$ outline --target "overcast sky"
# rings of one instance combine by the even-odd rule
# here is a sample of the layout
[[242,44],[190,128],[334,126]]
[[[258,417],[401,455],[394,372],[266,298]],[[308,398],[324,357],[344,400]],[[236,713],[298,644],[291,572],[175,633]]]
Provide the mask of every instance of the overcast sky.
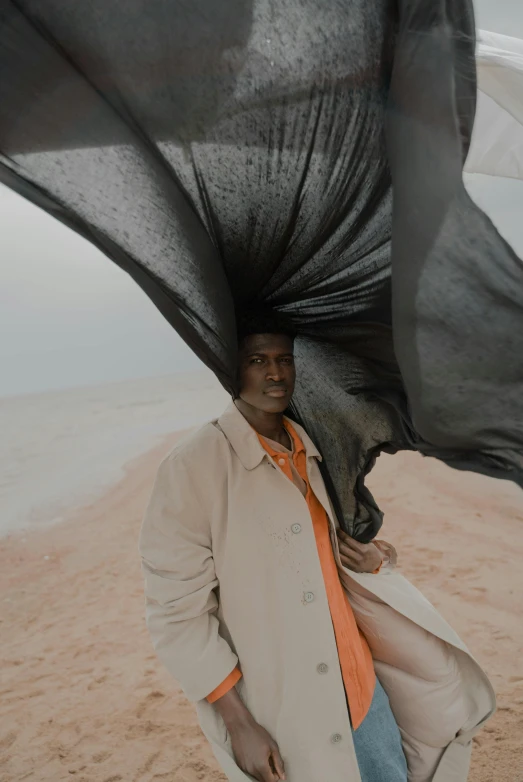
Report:
[[[0,395],[95,384],[198,368],[199,362],[131,279],[80,237],[20,197],[0,186]],[[523,183],[475,176],[468,183],[474,198],[490,215],[502,233],[523,256]],[[476,0],[477,26],[505,34],[523,37],[523,0]]]

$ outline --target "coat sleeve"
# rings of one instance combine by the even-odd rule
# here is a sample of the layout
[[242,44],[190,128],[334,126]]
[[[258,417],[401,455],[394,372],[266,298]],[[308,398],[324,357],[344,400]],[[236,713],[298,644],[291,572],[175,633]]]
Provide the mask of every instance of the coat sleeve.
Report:
[[216,614],[218,606],[216,591],[218,585],[212,552],[209,511],[204,510],[202,488],[195,484],[202,472],[201,465],[192,464],[181,455],[170,455],[160,466],[142,526],[140,537],[140,551],[145,580],[146,622],[158,657],[180,684],[187,698],[192,701],[201,700],[217,688],[236,667],[238,659],[228,644],[219,634],[219,622]]

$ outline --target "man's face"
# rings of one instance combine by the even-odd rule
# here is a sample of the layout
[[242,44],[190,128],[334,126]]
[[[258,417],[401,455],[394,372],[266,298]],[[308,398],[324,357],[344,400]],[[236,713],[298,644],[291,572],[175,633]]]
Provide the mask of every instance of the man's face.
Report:
[[295,369],[293,351],[293,340],[286,335],[272,334],[255,334],[247,337],[241,345],[239,355],[239,370],[240,398],[253,407],[262,411],[272,413],[283,413],[291,400],[295,384]]

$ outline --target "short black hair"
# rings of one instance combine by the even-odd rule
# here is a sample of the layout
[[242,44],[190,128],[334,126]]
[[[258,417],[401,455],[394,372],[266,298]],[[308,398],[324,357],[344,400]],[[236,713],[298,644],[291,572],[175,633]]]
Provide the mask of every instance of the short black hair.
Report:
[[242,312],[237,315],[237,332],[238,346],[240,347],[246,338],[254,334],[282,334],[294,340],[296,336],[296,332],[288,316],[276,310],[264,307],[257,307],[246,311]]

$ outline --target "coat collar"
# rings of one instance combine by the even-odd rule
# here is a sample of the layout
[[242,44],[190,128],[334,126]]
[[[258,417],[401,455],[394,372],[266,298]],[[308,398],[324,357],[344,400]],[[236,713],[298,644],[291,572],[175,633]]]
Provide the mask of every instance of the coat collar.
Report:
[[[267,453],[261,444],[255,431],[239,411],[232,401],[218,420],[218,424],[223,432],[243,465],[247,470],[251,470],[258,466],[263,459],[267,457]],[[307,457],[317,457],[321,462],[322,458],[316,447],[303,428],[294,422],[291,422],[294,429],[301,439],[305,447]]]

